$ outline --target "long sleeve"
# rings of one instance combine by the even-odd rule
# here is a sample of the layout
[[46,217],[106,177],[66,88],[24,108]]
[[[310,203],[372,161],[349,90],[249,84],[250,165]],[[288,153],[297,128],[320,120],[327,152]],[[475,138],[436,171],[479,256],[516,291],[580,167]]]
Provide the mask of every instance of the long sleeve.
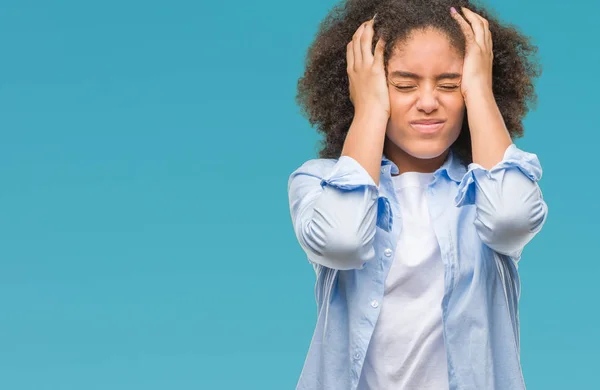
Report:
[[304,163],[290,175],[288,182],[288,193],[291,216],[295,234],[310,262],[338,270],[359,269],[375,258],[374,242],[376,229],[379,189],[367,171],[354,159],[348,156],[341,156],[338,160],[324,159],[313,159]]
[[460,207],[467,204],[475,204],[476,210],[476,216],[474,224],[481,239],[486,245],[499,253],[510,256],[518,260],[524,247],[541,229],[547,218],[548,209],[538,183],[542,175],[542,169],[536,155],[522,151],[515,144],[511,144],[506,150],[502,160],[489,170],[476,163],[469,164],[468,169],[458,187],[458,192],[455,199],[456,206]]

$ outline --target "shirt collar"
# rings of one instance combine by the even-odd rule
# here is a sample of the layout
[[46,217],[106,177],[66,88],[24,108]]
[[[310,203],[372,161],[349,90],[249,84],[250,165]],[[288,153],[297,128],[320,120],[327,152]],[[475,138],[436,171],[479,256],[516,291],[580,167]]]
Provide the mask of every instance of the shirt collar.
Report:
[[[434,173],[434,177],[438,177],[444,173],[452,180],[459,184],[467,171],[466,167],[460,162],[460,160],[452,148],[451,147],[447,158],[441,167],[438,168]],[[391,166],[391,174],[398,174],[399,170],[397,165],[383,154],[381,162],[381,170],[386,169],[387,164]]]

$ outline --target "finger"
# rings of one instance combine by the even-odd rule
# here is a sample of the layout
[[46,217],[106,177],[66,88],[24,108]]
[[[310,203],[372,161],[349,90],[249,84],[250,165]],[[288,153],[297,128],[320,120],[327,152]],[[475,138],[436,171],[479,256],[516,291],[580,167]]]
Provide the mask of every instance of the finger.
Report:
[[452,17],[459,23],[460,27],[464,34],[466,42],[467,42],[467,46],[475,42],[474,33],[471,27],[467,21],[456,11],[457,12],[451,12]]
[[366,23],[365,28],[361,36],[361,47],[363,62],[366,65],[371,65],[373,61],[372,45],[374,32],[373,27],[373,21],[372,19]]
[[346,49],[347,70],[348,73],[354,70],[354,62],[353,45],[353,41],[351,41],[347,44]]
[[481,48],[485,48],[491,55],[492,54],[493,48],[492,34],[489,28],[489,21],[480,15],[466,8],[466,11],[471,13],[471,15],[481,21],[482,25],[483,37],[482,41],[485,45]]
[[489,25],[489,21],[480,15],[479,14],[475,14],[481,21],[483,25],[484,38],[484,42],[485,42],[487,50],[491,52],[493,47],[492,36],[491,31]]
[[488,48],[491,49],[491,41],[492,43],[491,36],[491,32],[489,28],[489,21],[480,15],[471,11],[474,16],[480,20],[482,24],[483,30],[484,41]]
[[376,45],[375,50],[374,58],[374,62],[382,67],[383,67],[383,60],[385,47],[385,43],[384,39],[380,37]]
[[483,25],[485,26],[483,30],[485,34],[485,40],[488,46],[487,46],[491,53],[492,50],[493,52],[494,46],[494,42],[492,38],[492,32],[490,29],[490,23],[487,19],[483,18],[480,19],[483,21]]
[[477,14],[465,7],[461,7],[465,16],[468,20],[470,24],[475,36],[475,40],[480,47],[487,47],[487,42],[485,38],[484,25],[482,21]]
[[488,48],[491,50],[492,47],[491,42],[492,44],[491,33],[489,27],[489,23],[487,19],[484,18],[479,15],[477,15],[481,20],[483,24],[484,38],[484,40]]
[[353,46],[354,60],[355,70],[362,65],[363,60],[360,42],[360,38],[364,30],[365,23],[363,23],[356,31],[353,37]]

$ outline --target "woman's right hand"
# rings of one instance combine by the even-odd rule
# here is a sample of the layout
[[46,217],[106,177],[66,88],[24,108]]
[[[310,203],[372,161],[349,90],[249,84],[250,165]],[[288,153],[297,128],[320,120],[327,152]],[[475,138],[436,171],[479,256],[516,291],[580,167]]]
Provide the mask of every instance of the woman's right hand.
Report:
[[388,89],[383,60],[385,44],[381,37],[376,44],[374,56],[371,50],[374,32],[373,26],[374,22],[374,18],[360,25],[353,36],[353,38],[347,45],[347,70],[349,81],[350,99],[354,106],[355,113],[370,115],[381,113],[390,117],[390,107]]

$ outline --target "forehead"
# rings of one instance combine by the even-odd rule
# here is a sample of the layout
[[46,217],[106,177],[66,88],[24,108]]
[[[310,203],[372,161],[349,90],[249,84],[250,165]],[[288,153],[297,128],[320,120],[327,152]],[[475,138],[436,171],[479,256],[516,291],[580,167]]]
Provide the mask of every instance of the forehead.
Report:
[[450,41],[445,34],[437,30],[431,29],[413,31],[404,41],[397,43],[388,61],[388,70],[391,71],[401,70],[426,75],[452,71],[457,72],[461,71],[463,59],[457,49],[452,46]]

